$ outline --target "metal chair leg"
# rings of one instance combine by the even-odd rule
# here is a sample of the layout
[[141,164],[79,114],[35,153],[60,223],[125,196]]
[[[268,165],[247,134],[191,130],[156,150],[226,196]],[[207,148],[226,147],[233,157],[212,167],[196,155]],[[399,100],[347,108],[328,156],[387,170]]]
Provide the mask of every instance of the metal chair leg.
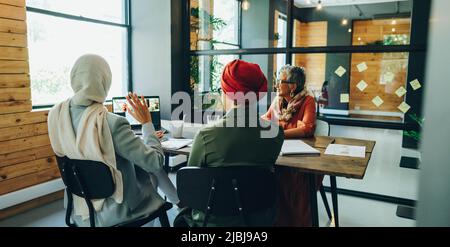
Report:
[[312,226],[315,227],[319,227],[318,211],[317,202],[316,180],[315,174],[310,173],[309,175],[308,173],[309,179],[309,183],[310,203],[312,220]]
[[170,225],[167,214],[164,210],[164,213],[163,211],[159,217],[159,220],[161,224],[161,227],[170,227]]
[[321,194],[322,200],[323,202],[329,219],[331,220],[332,218],[332,216],[329,204],[326,196],[325,191],[323,187],[323,185],[321,185],[319,190],[320,192],[320,196]]
[[334,217],[335,227],[339,227],[339,222],[338,207],[337,188],[336,181],[336,177],[334,176],[330,176],[330,183],[332,199],[333,209]]

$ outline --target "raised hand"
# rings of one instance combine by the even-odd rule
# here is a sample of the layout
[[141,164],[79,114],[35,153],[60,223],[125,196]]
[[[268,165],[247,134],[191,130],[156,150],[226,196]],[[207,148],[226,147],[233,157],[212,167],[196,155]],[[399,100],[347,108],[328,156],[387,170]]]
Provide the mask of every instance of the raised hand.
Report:
[[132,93],[130,92],[126,97],[127,100],[129,105],[130,105],[131,109],[127,106],[124,107],[128,113],[140,123],[143,124],[147,123],[152,121],[150,112],[149,112],[147,103],[142,95],[140,100],[136,93]]

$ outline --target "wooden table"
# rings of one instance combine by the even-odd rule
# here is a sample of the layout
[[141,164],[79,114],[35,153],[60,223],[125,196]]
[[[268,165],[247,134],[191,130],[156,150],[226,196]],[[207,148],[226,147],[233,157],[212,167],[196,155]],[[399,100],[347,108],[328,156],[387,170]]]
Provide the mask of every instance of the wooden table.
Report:
[[[311,156],[297,155],[279,156],[276,162],[276,166],[289,167],[294,168],[301,172],[308,174],[310,186],[311,209],[313,222],[313,226],[319,226],[318,221],[318,211],[317,200],[316,181],[315,175],[330,175],[330,184],[332,195],[334,215],[335,217],[335,225],[338,226],[338,216],[336,176],[350,178],[363,179],[373,150],[375,145],[375,141],[362,140],[358,139],[336,137],[320,136],[309,138],[300,139],[320,151],[321,155]],[[328,155],[324,154],[326,148],[330,143],[361,146],[366,146],[366,154],[364,158],[358,158],[342,156]],[[166,154],[180,154],[189,156],[191,150],[191,146],[176,150],[163,149]],[[165,165],[168,166],[168,161]]]

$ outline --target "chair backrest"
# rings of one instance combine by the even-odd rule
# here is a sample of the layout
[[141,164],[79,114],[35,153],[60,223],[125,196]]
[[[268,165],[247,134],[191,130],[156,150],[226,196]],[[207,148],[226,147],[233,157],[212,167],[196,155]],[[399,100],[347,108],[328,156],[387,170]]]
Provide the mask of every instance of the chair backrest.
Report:
[[56,157],[58,165],[63,181],[69,192],[86,199],[100,199],[109,197],[115,192],[115,187],[111,172],[108,166],[101,162],[85,160],[73,160],[66,157]]
[[328,123],[328,122],[321,120],[317,119],[316,121],[316,125],[315,134],[317,136],[329,136],[330,132],[330,127]]
[[180,169],[177,173],[177,188],[180,201],[188,207],[206,212],[204,225],[206,225],[208,215],[212,214],[216,216],[241,216],[245,220],[245,215],[255,212],[274,207],[276,199],[275,195],[276,187],[275,178],[273,172],[266,168],[262,168],[253,166],[230,166],[226,167],[203,168],[197,167],[187,167]]

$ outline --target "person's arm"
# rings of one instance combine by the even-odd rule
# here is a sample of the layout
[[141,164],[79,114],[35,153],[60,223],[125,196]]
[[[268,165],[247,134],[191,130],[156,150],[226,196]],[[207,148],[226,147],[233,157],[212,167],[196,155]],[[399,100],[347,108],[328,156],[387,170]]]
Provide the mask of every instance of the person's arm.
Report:
[[148,172],[155,172],[162,169],[164,162],[164,154],[159,141],[154,132],[154,128],[152,123],[147,123],[142,126],[143,136],[144,141],[137,137],[131,129],[131,127],[126,119],[121,117],[117,119],[114,125],[112,134],[115,151],[121,157],[128,160]]
[[206,162],[205,161],[205,147],[202,134],[201,131],[195,136],[192,146],[192,149],[190,153],[188,162],[188,166],[195,166],[199,167],[203,166]]
[[308,98],[305,102],[306,106],[305,107],[305,111],[302,120],[297,121],[297,127],[295,128],[284,130],[285,138],[299,138],[312,136],[314,133],[316,117],[316,109],[314,100],[312,98]]
[[118,118],[118,119],[113,127],[113,140],[115,148],[117,154],[133,163],[148,172],[153,172],[158,171],[163,167],[164,159],[164,154],[159,140],[155,133],[154,127],[151,121],[151,117],[147,103],[142,96],[140,100],[136,94],[129,93],[126,97],[131,109],[125,105],[124,109],[135,118],[138,122],[142,124],[143,141],[133,133],[131,127],[125,118]]

